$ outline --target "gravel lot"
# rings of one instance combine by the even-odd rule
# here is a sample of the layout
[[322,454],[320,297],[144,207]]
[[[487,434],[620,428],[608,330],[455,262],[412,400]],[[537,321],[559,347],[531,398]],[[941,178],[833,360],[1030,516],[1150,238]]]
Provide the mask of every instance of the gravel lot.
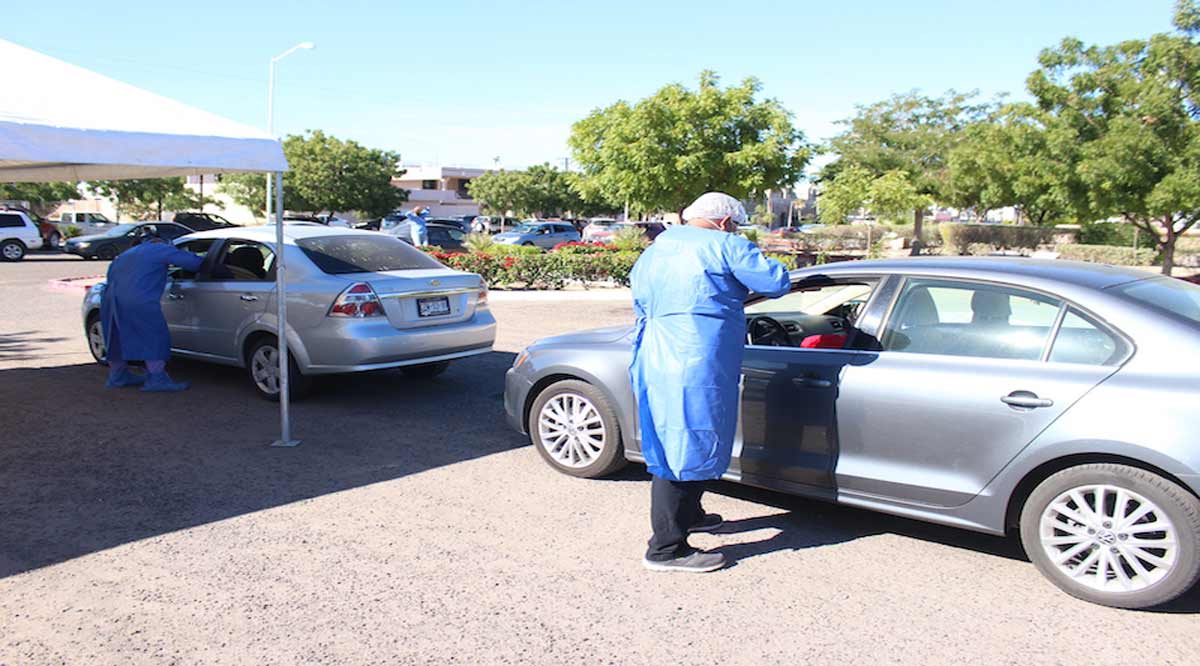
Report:
[[704,576],[649,574],[639,564],[648,531],[648,482],[643,468],[631,467],[610,481],[583,481],[556,474],[502,421],[502,374],[520,347],[544,335],[630,320],[628,304],[611,298],[497,297],[493,304],[501,331],[496,353],[460,363],[434,382],[409,381],[396,372],[337,378],[294,410],[294,430],[305,444],[285,451],[265,446],[278,433],[275,407],[257,399],[241,371],[180,362],[173,372],[195,384],[187,395],[151,395],[103,390],[103,370],[91,364],[77,319],[80,294],[46,290],[49,278],[102,274],[105,264],[38,254],[19,264],[0,264],[0,402],[4,417],[0,448],[0,664],[509,664],[515,663],[928,664],[1196,664],[1200,659],[1197,592],[1163,612],[1117,611],[1074,601],[1043,581],[1012,541],[725,485],[706,502],[730,521],[727,533],[696,538],[701,547],[719,548],[736,562],[728,570]]

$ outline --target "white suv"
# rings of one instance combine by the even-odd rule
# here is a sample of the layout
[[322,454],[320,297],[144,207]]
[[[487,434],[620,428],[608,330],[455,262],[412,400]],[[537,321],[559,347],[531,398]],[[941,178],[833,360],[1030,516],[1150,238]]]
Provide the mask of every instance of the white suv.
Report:
[[26,214],[20,211],[0,209],[0,258],[4,261],[18,261],[24,258],[27,250],[43,248],[43,240],[37,224]]

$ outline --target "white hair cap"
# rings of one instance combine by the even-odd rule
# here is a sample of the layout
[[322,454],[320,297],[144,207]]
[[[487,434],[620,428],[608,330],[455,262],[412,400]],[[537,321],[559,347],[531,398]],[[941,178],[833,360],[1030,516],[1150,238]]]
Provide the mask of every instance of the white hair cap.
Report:
[[745,224],[747,217],[745,209],[741,202],[729,195],[719,192],[707,192],[696,199],[693,203],[683,210],[681,217],[685,222],[695,219],[703,218],[716,221],[728,217],[737,224]]

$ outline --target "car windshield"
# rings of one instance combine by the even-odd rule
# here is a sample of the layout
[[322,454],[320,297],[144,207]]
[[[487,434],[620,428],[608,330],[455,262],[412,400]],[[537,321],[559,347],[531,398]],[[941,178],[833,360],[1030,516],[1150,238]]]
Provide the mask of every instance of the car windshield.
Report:
[[105,231],[102,235],[106,237],[116,237],[123,236],[139,226],[135,224],[120,224]]
[[1188,320],[1200,325],[1200,286],[1170,277],[1160,277],[1116,286],[1112,291],[1145,305]]
[[313,263],[324,272],[330,274],[339,274],[441,268],[440,264],[434,259],[394,237],[381,235],[349,235],[320,237],[297,240],[297,244]]
[[536,233],[542,225],[533,223],[521,223],[513,229],[514,232],[523,234]]

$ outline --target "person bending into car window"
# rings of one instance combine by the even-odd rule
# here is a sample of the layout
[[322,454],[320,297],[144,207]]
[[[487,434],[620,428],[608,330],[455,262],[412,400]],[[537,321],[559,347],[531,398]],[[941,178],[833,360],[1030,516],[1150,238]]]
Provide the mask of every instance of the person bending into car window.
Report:
[[[154,235],[146,234],[136,244],[113,260],[107,272],[106,287],[102,298],[101,311],[108,361],[110,368],[106,388],[141,386],[144,392],[169,392],[187,390],[189,383],[172,381],[164,369],[170,350],[170,335],[160,304],[168,276],[168,266],[175,265],[191,272],[199,271],[204,257],[178,249]],[[147,373],[145,377],[130,370],[127,362],[132,360],[144,360]]]
[[730,463],[739,410],[738,386],[747,328],[742,304],[750,292],[777,298],[789,292],[789,276],[782,263],[766,258],[754,244],[733,232],[747,219],[742,204],[729,195],[712,191],[701,196],[681,213],[684,223],[661,233],[636,263],[631,276],[636,325],[630,376],[638,403],[643,455],[651,475],[651,519],[653,534],[642,564],[650,570],[704,572],[720,569],[726,563],[723,554],[698,551],[688,544],[689,532],[714,531],[724,523],[720,515],[704,513],[700,501],[706,481],[721,478]]

